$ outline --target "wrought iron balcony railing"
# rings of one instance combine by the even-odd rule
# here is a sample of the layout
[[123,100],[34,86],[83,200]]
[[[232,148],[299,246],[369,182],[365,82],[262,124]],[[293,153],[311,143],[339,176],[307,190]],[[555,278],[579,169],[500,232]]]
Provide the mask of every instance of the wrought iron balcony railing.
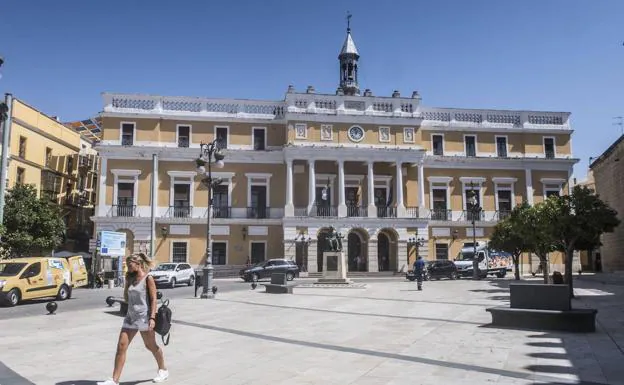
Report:
[[431,220],[446,221],[448,221],[452,220],[452,211],[447,209],[432,209],[431,212]]
[[113,205],[112,208],[112,216],[121,217],[134,217],[136,214],[136,205]]
[[395,207],[385,206],[377,206],[377,217],[380,218],[396,218],[397,216],[397,211]]

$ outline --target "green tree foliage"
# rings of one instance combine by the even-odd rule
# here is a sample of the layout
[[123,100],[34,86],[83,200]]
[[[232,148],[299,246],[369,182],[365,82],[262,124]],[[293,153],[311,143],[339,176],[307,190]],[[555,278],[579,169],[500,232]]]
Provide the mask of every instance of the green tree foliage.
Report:
[[522,228],[524,237],[527,243],[527,247],[526,251],[533,253],[538,256],[545,283],[549,283],[549,265],[548,256],[550,252],[555,251],[555,248],[551,230],[554,224],[552,218],[545,214],[543,202],[530,207],[526,212],[526,227]]
[[33,185],[17,185],[7,193],[5,201],[3,242],[13,256],[25,256],[49,252],[62,243],[65,231],[65,225],[62,219],[62,213],[60,207],[48,201],[37,198],[37,193]]
[[528,241],[532,230],[529,221],[529,211],[531,208],[526,202],[521,205],[517,206],[513,209],[508,217],[501,221],[495,226],[494,231],[489,243],[492,248],[512,254],[514,266],[514,274],[516,280],[520,280],[520,258],[523,252],[530,251],[530,245]]
[[550,235],[555,249],[561,251],[565,254],[565,281],[569,287],[571,299],[573,296],[572,269],[574,250],[586,250],[600,246],[600,236],[606,232],[612,232],[620,223],[616,212],[603,201],[591,190],[584,186],[575,186],[570,194],[558,197],[552,197],[543,203],[541,210],[543,216],[551,222]]

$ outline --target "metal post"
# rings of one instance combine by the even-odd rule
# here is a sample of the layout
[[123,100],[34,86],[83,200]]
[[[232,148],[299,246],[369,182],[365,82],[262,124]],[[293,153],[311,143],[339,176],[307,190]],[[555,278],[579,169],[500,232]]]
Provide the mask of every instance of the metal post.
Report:
[[203,270],[203,285],[201,297],[203,299],[207,299],[214,298],[214,294],[212,293],[213,279],[213,272],[214,274],[211,258],[211,233],[210,226],[212,211],[212,190],[213,186],[212,175],[212,151],[215,147],[208,144],[208,187],[208,206],[207,219],[206,242],[206,258]]
[[479,278],[479,270],[478,272],[479,266],[478,267],[479,262],[477,256],[476,232],[476,230],[475,212],[473,211],[472,225],[473,233],[473,279],[478,280]]
[[156,207],[157,191],[158,157],[156,153],[152,155],[152,162],[153,170],[152,168],[151,187],[151,211],[150,234],[150,250],[149,255],[152,260],[154,259],[155,242],[156,214]]
[[12,105],[13,99],[11,94],[7,93],[5,96],[5,102],[8,109],[7,112],[7,116],[3,123],[2,148],[2,152],[0,162],[0,224],[3,224],[3,220],[7,179],[8,168],[9,150],[9,145],[11,128],[12,118]]

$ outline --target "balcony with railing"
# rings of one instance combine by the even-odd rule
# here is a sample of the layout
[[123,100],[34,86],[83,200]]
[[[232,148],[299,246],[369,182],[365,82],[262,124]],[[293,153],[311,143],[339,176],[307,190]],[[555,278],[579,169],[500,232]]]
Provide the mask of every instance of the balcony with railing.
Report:
[[178,143],[177,143],[179,148],[189,148],[190,144],[190,142],[189,137],[181,136],[179,137],[178,138]]
[[406,207],[405,215],[410,218],[420,218],[419,214],[420,216],[419,208],[417,207],[407,206],[409,207]]
[[213,206],[212,209],[212,218],[222,219],[231,218],[232,216],[231,210],[232,208],[228,206]]
[[493,220],[497,221],[499,220],[503,220],[507,218],[511,215],[511,211],[509,210],[497,210],[494,215]]
[[430,218],[431,220],[444,221],[451,221],[452,219],[452,211],[447,209],[432,209],[431,211]]
[[169,206],[169,210],[167,212],[167,217],[170,218],[188,218],[192,217],[193,209],[193,207],[189,205],[178,205],[176,206]]
[[258,206],[254,207],[247,207],[247,218],[254,219],[263,219],[270,218],[270,207]]
[[112,216],[117,217],[132,217],[136,216],[136,205],[114,205],[113,204],[111,214],[112,212]]
[[463,221],[470,221],[468,222],[477,221],[484,221],[485,219],[485,214],[484,212],[480,210],[476,212],[475,212],[471,210],[463,210],[460,219],[458,220]]
[[377,211],[377,217],[380,218],[397,218],[397,211],[396,207],[384,206],[378,206],[376,207]]
[[347,217],[366,217],[368,216],[368,212],[367,207],[358,206],[354,205],[350,205],[348,206],[347,207]]

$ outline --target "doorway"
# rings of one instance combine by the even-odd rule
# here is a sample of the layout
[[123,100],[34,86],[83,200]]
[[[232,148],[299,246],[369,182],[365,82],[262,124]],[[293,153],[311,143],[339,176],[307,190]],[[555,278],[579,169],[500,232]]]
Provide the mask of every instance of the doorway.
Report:
[[250,213],[249,217],[254,218],[267,218],[267,187],[258,185],[252,185],[250,189],[251,189],[251,205],[249,209]]
[[390,267],[390,241],[388,237],[385,233],[379,233],[378,236],[377,246],[378,248],[378,261],[379,271],[388,271]]
[[327,230],[322,230],[317,237],[317,266],[318,272],[323,272],[323,253],[329,249],[327,242],[328,235],[329,235]]
[[362,239],[359,234],[353,231],[348,234],[348,271],[367,271],[367,259],[363,249],[363,244]]
[[264,261],[266,257],[266,244],[263,242],[251,242],[251,248],[250,252],[251,256],[251,263],[254,264]]

